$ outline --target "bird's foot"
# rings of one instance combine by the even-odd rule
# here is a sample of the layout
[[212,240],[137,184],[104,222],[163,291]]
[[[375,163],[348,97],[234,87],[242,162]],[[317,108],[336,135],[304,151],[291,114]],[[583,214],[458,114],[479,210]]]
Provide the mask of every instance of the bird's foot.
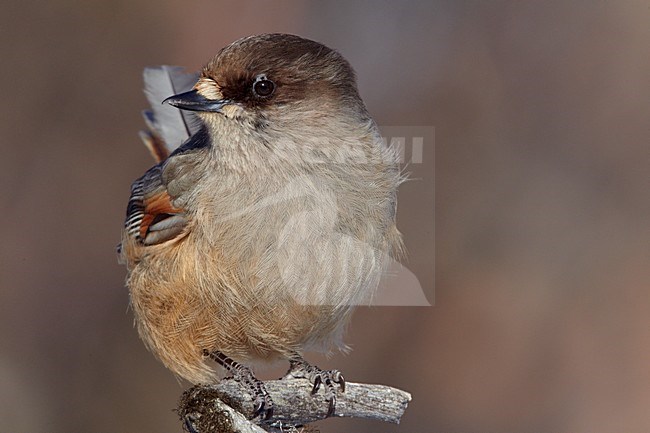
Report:
[[259,416],[264,420],[268,420],[273,416],[274,406],[273,401],[267,391],[262,381],[256,378],[250,368],[235,361],[218,351],[210,352],[205,351],[205,354],[223,366],[232,376],[234,380],[246,386],[252,396],[254,396],[254,412],[252,418]]
[[341,392],[345,392],[345,379],[339,370],[323,370],[316,366],[310,364],[300,356],[297,355],[290,359],[290,369],[282,379],[301,378],[306,378],[314,385],[310,394],[315,395],[323,384],[325,392],[329,404],[327,416],[330,417],[334,415],[336,406],[336,383],[339,387]]

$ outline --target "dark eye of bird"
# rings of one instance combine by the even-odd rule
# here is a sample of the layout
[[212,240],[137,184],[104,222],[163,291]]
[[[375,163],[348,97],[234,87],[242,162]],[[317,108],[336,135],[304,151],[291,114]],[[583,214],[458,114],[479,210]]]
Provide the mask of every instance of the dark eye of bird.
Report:
[[253,85],[253,91],[257,96],[262,97],[268,97],[273,93],[275,89],[275,85],[272,81],[268,79],[263,75],[257,77]]

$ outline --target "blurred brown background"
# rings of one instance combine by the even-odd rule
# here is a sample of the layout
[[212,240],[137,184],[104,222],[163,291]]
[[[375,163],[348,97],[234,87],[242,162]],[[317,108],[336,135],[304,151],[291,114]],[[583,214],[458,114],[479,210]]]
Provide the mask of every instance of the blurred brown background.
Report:
[[[184,387],[147,352],[134,331],[121,267],[116,264],[115,251],[131,182],[152,163],[137,136],[146,102],[141,92],[141,71],[146,65],[177,64],[195,70],[222,46],[244,35],[272,31],[293,32],[338,48],[357,69],[361,93],[378,123],[386,125],[432,125],[436,127],[435,172],[435,306],[426,308],[364,308],[356,314],[348,338],[355,350],[349,355],[317,360],[321,366],[340,368],[349,380],[387,383],[412,391],[414,399],[399,427],[367,421],[329,420],[319,424],[322,433],[439,432],[650,432],[650,253],[650,175],[650,7],[648,2],[457,2],[362,2],[70,1],[5,1],[0,22],[2,69],[0,192],[3,205],[0,231],[0,432],[181,432],[173,407]],[[424,148],[425,164],[411,166],[414,180],[402,186],[398,220],[410,253],[408,264],[430,294],[434,285],[433,147]]]

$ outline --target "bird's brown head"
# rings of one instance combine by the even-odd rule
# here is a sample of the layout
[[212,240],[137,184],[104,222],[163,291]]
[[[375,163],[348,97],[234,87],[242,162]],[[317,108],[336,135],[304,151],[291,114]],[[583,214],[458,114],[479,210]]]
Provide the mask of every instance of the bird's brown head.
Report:
[[293,35],[285,34],[264,34],[241,39],[222,49],[203,69],[200,77],[192,91],[168,98],[167,102],[179,108],[195,111],[206,124],[222,125],[233,122],[243,129],[252,129],[261,133],[265,128],[272,127],[290,128],[296,125],[308,126],[314,124],[320,125],[337,117],[352,118],[367,121],[368,115],[358,94],[354,72],[348,62],[337,52],[319,43]]

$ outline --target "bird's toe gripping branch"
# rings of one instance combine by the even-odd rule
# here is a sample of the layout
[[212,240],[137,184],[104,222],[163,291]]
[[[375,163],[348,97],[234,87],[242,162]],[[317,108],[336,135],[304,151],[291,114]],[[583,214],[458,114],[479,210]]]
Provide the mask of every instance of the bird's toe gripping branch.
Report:
[[205,351],[204,354],[223,366],[232,376],[234,380],[246,386],[254,399],[255,407],[252,418],[259,416],[264,420],[268,420],[273,416],[274,406],[273,401],[267,391],[262,381],[256,378],[250,368],[235,361],[218,351],[212,352]]
[[327,416],[330,417],[334,415],[336,408],[336,400],[337,392],[335,384],[340,388],[341,392],[345,392],[345,379],[339,370],[323,370],[316,366],[311,365],[301,356],[297,354],[290,359],[290,369],[283,379],[298,378],[306,378],[313,384],[312,395],[316,394],[323,384],[327,400],[329,404]]

